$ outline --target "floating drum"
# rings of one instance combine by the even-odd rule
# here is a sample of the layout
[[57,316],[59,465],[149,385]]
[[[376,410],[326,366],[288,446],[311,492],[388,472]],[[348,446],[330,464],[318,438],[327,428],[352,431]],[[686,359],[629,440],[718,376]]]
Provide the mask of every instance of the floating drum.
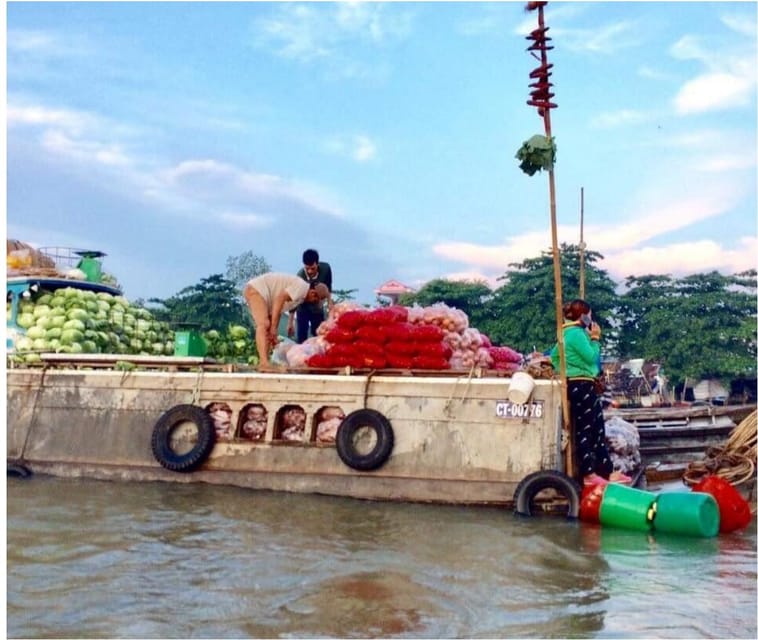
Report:
[[692,487],[693,492],[700,492],[712,495],[718,504],[720,518],[719,533],[728,533],[745,527],[753,520],[749,504],[732,484],[726,480],[717,476],[708,476]]
[[639,490],[616,483],[609,483],[605,489],[599,513],[600,522],[604,525],[642,531],[650,531],[654,512],[652,508],[655,501],[655,493]]
[[662,532],[701,537],[712,537],[718,533],[720,521],[719,508],[715,500],[710,494],[704,493],[667,492],[659,494],[656,501],[656,513],[654,521],[654,530]]
[[519,371],[514,373],[511,378],[508,393],[508,400],[516,404],[524,404],[529,400],[535,385],[534,379],[527,373]]
[[582,491],[579,514],[579,519],[585,522],[600,523],[599,513],[603,498],[607,485],[605,484],[595,484],[588,487],[584,487]]

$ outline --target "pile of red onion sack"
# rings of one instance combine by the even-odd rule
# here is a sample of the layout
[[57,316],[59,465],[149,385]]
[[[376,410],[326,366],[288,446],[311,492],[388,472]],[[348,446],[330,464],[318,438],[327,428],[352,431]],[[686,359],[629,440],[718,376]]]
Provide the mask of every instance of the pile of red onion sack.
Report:
[[439,303],[426,307],[396,305],[372,309],[363,308],[354,303],[346,302],[334,306],[328,319],[319,328],[317,336],[308,340],[301,345],[294,345],[286,350],[287,365],[294,367],[374,369],[466,370],[476,367],[512,372],[520,369],[524,360],[522,354],[507,346],[493,346],[489,338],[478,330],[470,327],[467,315],[461,310]]

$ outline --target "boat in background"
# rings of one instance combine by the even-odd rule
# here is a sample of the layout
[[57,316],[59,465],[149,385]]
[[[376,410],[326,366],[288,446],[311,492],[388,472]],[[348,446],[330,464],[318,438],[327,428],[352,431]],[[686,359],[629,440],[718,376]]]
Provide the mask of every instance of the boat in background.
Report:
[[617,417],[637,427],[640,437],[640,456],[648,463],[684,464],[703,457],[709,447],[722,446],[736,426],[756,409],[756,404],[725,405],[721,406],[703,402],[696,402],[687,405],[631,408],[607,408],[604,413],[606,421]]

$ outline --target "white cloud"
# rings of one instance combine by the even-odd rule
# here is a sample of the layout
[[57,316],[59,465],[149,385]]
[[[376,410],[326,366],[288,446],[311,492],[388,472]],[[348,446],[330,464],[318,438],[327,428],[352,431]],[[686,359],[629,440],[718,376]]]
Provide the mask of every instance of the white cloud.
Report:
[[693,167],[697,170],[708,173],[721,173],[754,168],[756,165],[756,159],[755,155],[735,154],[731,155],[725,154],[715,155],[693,160]]
[[92,54],[93,48],[86,38],[77,34],[58,32],[54,30],[14,29],[9,29],[7,33],[7,48],[9,57],[18,56],[43,58],[44,57],[54,58],[66,56],[83,56]]
[[685,115],[732,108],[736,106],[745,106],[749,104],[755,88],[755,79],[727,73],[709,73],[697,77],[685,83],[674,98],[674,105],[677,113]]
[[130,159],[119,145],[113,144],[105,144],[94,141],[70,138],[65,132],[57,130],[48,130],[43,133],[41,140],[42,147],[51,152],[67,156],[71,158],[95,163],[108,166],[125,166],[130,164]]
[[[188,159],[168,167],[127,147],[118,139],[120,132],[128,129],[93,114],[30,104],[21,105],[9,104],[8,112],[9,131],[17,131],[29,143],[39,144],[45,152],[66,162],[69,167],[117,192],[126,192],[161,204],[160,212],[172,214],[214,216],[226,224],[238,226],[258,226],[271,224],[274,219],[293,209],[341,218],[343,212],[333,195],[317,184],[249,170],[213,159]],[[366,136],[356,136],[352,151],[357,161],[368,161],[376,152],[374,143]],[[266,211],[262,214],[239,213],[251,211]],[[28,138],[29,130],[37,137]]]
[[485,274],[479,271],[461,271],[445,274],[444,279],[457,282],[474,283],[484,283],[491,289],[495,289],[502,286],[503,282],[498,280],[498,276],[485,275]]
[[249,229],[263,229],[272,226],[273,221],[270,216],[251,213],[225,212],[218,215],[222,223],[229,227],[242,230]]
[[7,45],[9,52],[20,52],[39,51],[48,52],[55,48],[56,41],[52,34],[48,32],[36,30],[32,30],[10,29],[7,34]]
[[62,127],[72,133],[78,133],[86,128],[90,128],[96,125],[97,119],[93,116],[85,112],[62,109],[51,109],[40,105],[20,106],[9,104],[6,113],[7,122],[8,126],[27,125],[48,125]]
[[[727,248],[716,239],[666,243],[653,247],[650,243],[685,230],[693,225],[727,213],[740,203],[745,192],[731,181],[710,181],[701,183],[694,189],[691,185],[672,186],[666,191],[651,192],[637,204],[637,209],[623,213],[627,222],[585,225],[585,238],[592,238],[591,248],[603,254],[606,259],[598,266],[608,271],[617,282],[627,276],[648,273],[669,273],[679,276],[713,270],[732,273],[756,267],[756,237],[741,238],[734,249]],[[549,249],[552,243],[549,229],[509,237],[496,246],[462,242],[442,242],[431,246],[435,255],[467,266],[460,274],[479,274],[494,286],[495,279],[506,271],[509,263],[517,263],[536,256]],[[571,225],[559,225],[557,232],[559,242],[577,243],[579,236],[578,227]]]
[[755,39],[757,32],[757,26],[754,17],[750,18],[744,15],[732,14],[725,14],[720,17],[722,23],[735,32],[749,37]]
[[365,162],[374,158],[376,154],[376,147],[372,140],[365,136],[357,136],[355,141],[356,145],[353,156],[357,162]]
[[734,40],[732,35],[728,45],[706,43],[693,35],[682,36],[669,50],[673,57],[680,60],[695,60],[702,64],[704,71],[684,83],[675,96],[673,102],[676,112],[683,115],[703,113],[747,106],[754,97],[756,85],[755,60],[755,40],[749,41]]
[[[573,17],[574,11],[570,10],[561,11],[555,10],[550,15],[548,36],[560,41],[563,48],[572,51],[595,53],[610,54],[642,44],[644,31],[638,21],[622,21],[598,26],[591,29],[587,28],[573,28],[562,25],[562,20]],[[536,28],[537,22],[536,14],[531,13],[515,30],[517,34],[526,36]],[[568,4],[564,7],[568,9]]]
[[601,128],[605,129],[628,125],[641,123],[650,120],[651,115],[638,110],[624,109],[613,112],[602,113],[593,117],[590,122],[590,126],[597,128]]
[[328,140],[324,143],[324,147],[328,153],[344,157],[350,158],[356,162],[361,163],[367,162],[373,160],[377,154],[377,146],[375,141],[365,134],[359,134],[351,136],[336,136]]
[[347,45],[366,44],[374,46],[387,44],[407,38],[411,34],[412,14],[408,11],[399,11],[394,6],[392,12],[387,12],[381,3],[345,2],[343,3],[289,4],[277,5],[271,16],[260,20],[257,24],[261,34],[260,44],[271,44],[278,55],[303,62],[310,62],[319,58],[346,58],[340,52]]
[[288,206],[294,206],[332,216],[341,217],[343,211],[321,187],[305,182],[290,180],[274,175],[245,170],[233,165],[211,159],[183,161],[161,173],[165,186],[189,202],[196,202],[212,212],[236,203],[257,207],[268,206],[271,210],[268,216],[274,216],[273,211]]
[[740,238],[737,249],[728,249],[715,240],[704,240],[682,243],[674,243],[658,247],[640,247],[612,252],[606,255],[602,266],[617,281],[628,276],[639,276],[653,273],[660,274],[670,274],[676,277],[713,270],[728,274],[741,272],[750,269],[755,269],[758,255],[758,238]]
[[645,65],[638,68],[637,72],[640,77],[645,78],[656,80],[662,80],[666,81],[671,79],[671,74]]

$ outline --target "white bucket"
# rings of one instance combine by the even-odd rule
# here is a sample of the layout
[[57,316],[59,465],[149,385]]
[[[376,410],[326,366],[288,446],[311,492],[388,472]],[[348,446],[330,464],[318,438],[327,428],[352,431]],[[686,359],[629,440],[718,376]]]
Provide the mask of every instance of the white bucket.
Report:
[[508,400],[517,404],[524,404],[529,400],[535,385],[534,379],[527,373],[519,371],[512,375],[508,393]]

